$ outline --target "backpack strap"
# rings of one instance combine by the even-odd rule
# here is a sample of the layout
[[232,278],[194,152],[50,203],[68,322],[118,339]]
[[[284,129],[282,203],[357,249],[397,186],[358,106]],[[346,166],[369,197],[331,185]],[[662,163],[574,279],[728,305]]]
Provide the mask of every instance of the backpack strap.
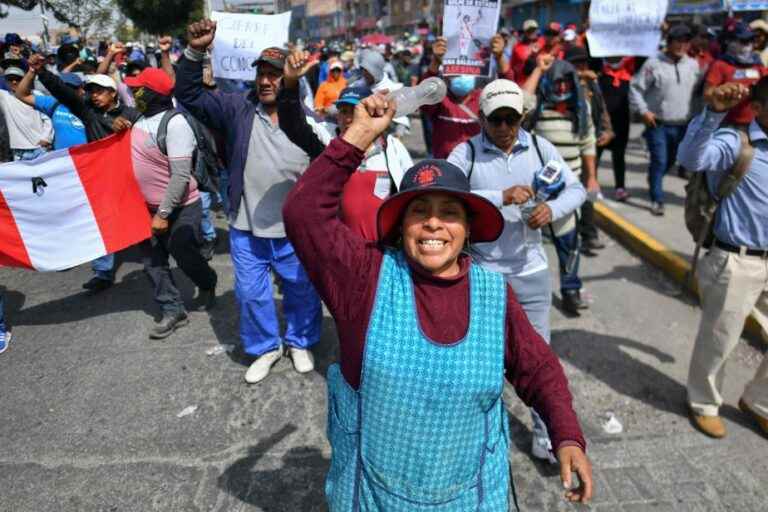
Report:
[[738,156],[733,166],[727,174],[723,176],[717,186],[715,199],[718,203],[733,193],[738,185],[747,173],[750,167],[754,157],[755,149],[751,142],[747,133],[739,130],[740,142],[740,148]]
[[538,157],[541,165],[544,166],[545,164],[538,140],[538,137],[533,133],[531,133],[532,141]]
[[474,168],[476,153],[474,145],[471,140],[466,140],[469,147],[470,153],[470,167],[467,178],[471,183],[471,179]]
[[183,114],[180,111],[173,109],[166,111],[161,119],[158,129],[156,142],[157,142],[158,147],[163,154],[167,156],[167,136],[168,126],[171,120],[174,116],[178,114]]

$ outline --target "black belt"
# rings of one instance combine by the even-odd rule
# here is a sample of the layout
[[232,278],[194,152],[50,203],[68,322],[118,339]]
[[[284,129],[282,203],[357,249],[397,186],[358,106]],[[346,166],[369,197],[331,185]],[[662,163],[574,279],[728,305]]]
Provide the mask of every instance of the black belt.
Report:
[[768,250],[750,249],[732,245],[719,240],[715,240],[714,245],[719,248],[728,252],[736,253],[751,256],[758,256],[764,258],[768,258]]

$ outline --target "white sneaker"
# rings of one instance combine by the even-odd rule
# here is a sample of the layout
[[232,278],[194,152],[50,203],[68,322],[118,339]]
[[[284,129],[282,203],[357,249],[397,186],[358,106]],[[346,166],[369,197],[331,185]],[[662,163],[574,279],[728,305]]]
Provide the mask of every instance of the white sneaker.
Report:
[[558,464],[558,462],[552,451],[552,446],[549,438],[545,437],[534,436],[532,442],[532,454],[535,458],[547,461],[551,464]]
[[282,356],[282,348],[273,351],[262,354],[256,361],[254,361],[246,372],[245,377],[245,381],[250,384],[258,383],[268,376],[272,366],[280,360]]
[[289,348],[289,353],[294,365],[295,370],[299,373],[307,373],[314,370],[314,357],[311,351],[305,349]]

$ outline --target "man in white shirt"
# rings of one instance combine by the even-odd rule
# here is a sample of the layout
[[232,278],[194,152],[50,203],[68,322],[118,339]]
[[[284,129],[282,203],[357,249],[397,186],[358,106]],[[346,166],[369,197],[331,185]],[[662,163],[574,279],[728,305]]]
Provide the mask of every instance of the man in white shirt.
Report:
[[0,107],[3,111],[8,128],[11,148],[15,160],[32,160],[43,154],[51,147],[54,135],[52,122],[49,117],[39,112],[15,97],[15,92],[25,73],[20,67],[10,66],[5,69],[4,77],[12,92],[0,90]]

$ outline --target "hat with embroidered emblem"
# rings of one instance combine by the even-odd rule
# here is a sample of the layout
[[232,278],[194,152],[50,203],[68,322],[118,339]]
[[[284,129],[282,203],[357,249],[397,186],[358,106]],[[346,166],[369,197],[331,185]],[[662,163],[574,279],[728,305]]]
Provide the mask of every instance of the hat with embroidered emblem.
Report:
[[395,245],[400,235],[400,227],[405,210],[412,201],[422,195],[434,193],[446,194],[457,198],[463,203],[467,210],[470,226],[471,242],[492,242],[500,236],[504,227],[504,221],[499,209],[487,199],[471,192],[468,178],[460,168],[445,160],[427,159],[411,167],[404,175],[400,185],[400,191],[386,200],[378,209],[377,218],[378,240],[386,245]]

